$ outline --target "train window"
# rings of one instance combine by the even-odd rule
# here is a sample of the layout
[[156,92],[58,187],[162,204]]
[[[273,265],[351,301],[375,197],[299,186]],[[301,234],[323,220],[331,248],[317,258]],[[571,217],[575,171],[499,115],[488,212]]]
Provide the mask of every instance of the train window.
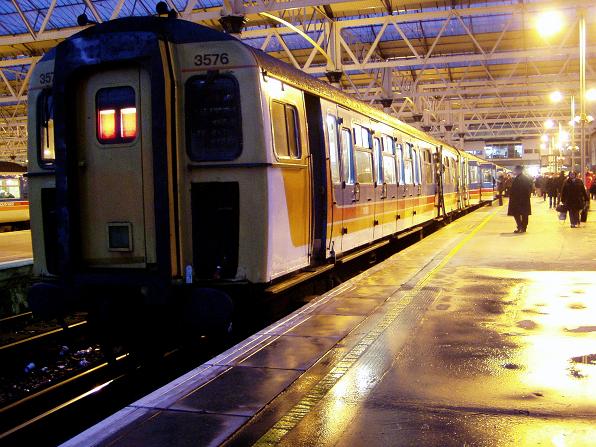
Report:
[[469,165],[469,171],[470,183],[478,183],[478,168],[477,166]]
[[336,184],[340,183],[340,169],[338,153],[337,136],[337,118],[332,115],[327,115],[327,135],[329,148],[329,152],[331,172],[332,182]]
[[232,75],[225,75],[209,72],[208,74],[193,76],[186,82],[185,93],[186,134],[188,155],[194,161],[226,161],[233,160],[239,157],[242,151],[242,125],[240,99],[240,92],[237,80]]
[[0,199],[21,199],[21,195],[20,180],[18,177],[0,177]]
[[350,129],[342,128],[341,151],[343,171],[343,177],[346,184],[355,184],[354,167],[354,157],[352,141]]
[[54,117],[53,96],[50,89],[44,89],[38,97],[37,107],[39,128],[38,127],[39,160],[41,165],[44,166],[52,165],[55,160],[54,135]]
[[449,163],[449,159],[446,157],[444,157],[443,166],[444,164],[444,182],[445,184],[449,184],[451,183],[450,172]]
[[491,184],[493,182],[493,178],[491,170],[487,169],[483,169],[483,182]]
[[403,174],[403,179],[405,184],[413,184],[413,178],[412,153],[412,146],[410,143],[406,143],[407,148],[403,151],[403,163],[404,167]]
[[383,161],[381,141],[379,138],[375,137],[373,140],[373,156],[374,170],[376,178],[378,184],[384,184]]
[[100,143],[105,144],[119,144],[128,143],[134,141],[137,135],[137,113],[134,88],[128,86],[104,88],[98,90],[96,96],[97,130],[97,138]]
[[414,184],[419,185],[421,176],[420,173],[420,156],[418,150],[416,150],[412,149],[412,158],[413,166],[414,180]]
[[276,101],[272,101],[271,110],[271,114],[274,142],[274,148],[277,155],[282,158],[286,158],[301,159],[301,154],[299,140],[297,110],[294,106]]
[[422,151],[423,155],[423,160],[424,160],[422,168],[423,168],[423,179],[426,184],[430,184],[434,183],[434,178],[433,171],[431,163],[432,158],[429,150],[426,149]]
[[403,183],[405,176],[405,166],[403,156],[403,146],[400,144],[397,145],[396,156],[398,183]]
[[382,140],[383,152],[388,153],[395,155],[395,147],[393,138],[389,136],[383,134],[381,137]]
[[358,147],[371,148],[371,134],[370,130],[358,124],[353,124],[354,138],[354,144]]
[[357,182],[363,184],[373,184],[373,176],[372,153],[369,151],[356,149],[355,154],[356,167],[357,177]]

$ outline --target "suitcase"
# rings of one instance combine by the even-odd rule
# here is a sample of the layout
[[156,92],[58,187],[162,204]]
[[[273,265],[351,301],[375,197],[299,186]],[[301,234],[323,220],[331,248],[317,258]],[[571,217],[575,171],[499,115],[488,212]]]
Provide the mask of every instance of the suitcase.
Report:
[[586,203],[586,204],[582,210],[581,209],[580,217],[580,221],[584,224],[587,220],[589,208],[589,203]]

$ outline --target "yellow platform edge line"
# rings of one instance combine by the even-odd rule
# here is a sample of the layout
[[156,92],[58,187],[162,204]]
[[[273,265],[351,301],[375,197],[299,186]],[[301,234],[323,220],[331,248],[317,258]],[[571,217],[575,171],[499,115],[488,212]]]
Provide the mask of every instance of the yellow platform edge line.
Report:
[[258,440],[253,445],[257,447],[277,446],[285,436],[298,425],[301,420],[322,400],[336,383],[347,373],[350,368],[395,320],[423,287],[471,240],[495,215],[497,211],[496,209],[484,219],[466,236],[434,267],[415,285],[413,289],[405,293],[402,299],[397,300],[388,310],[384,318],[347,353],[313,388]]

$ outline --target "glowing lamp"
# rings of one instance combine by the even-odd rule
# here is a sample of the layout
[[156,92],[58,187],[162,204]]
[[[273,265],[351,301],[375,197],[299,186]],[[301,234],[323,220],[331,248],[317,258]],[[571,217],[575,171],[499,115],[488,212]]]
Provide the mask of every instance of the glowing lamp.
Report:
[[101,140],[110,140],[116,138],[116,128],[115,113],[116,113],[114,109],[109,109],[105,110],[99,110],[99,136]]
[[550,100],[555,103],[560,102],[563,98],[563,96],[561,92],[559,91],[555,91],[550,94]]
[[137,130],[136,107],[132,107],[128,108],[124,108],[120,110],[120,127],[121,137],[124,139],[132,139],[136,138]]
[[548,38],[558,33],[561,29],[563,25],[564,21],[562,14],[556,11],[546,11],[537,18],[536,25],[539,34],[544,38]]

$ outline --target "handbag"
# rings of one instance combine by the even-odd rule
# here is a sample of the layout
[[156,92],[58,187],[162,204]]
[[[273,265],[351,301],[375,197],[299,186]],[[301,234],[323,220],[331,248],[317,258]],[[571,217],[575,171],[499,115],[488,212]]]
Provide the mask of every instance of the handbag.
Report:
[[558,213],[562,213],[566,214],[568,210],[567,206],[561,203],[562,204],[557,205],[556,210]]

